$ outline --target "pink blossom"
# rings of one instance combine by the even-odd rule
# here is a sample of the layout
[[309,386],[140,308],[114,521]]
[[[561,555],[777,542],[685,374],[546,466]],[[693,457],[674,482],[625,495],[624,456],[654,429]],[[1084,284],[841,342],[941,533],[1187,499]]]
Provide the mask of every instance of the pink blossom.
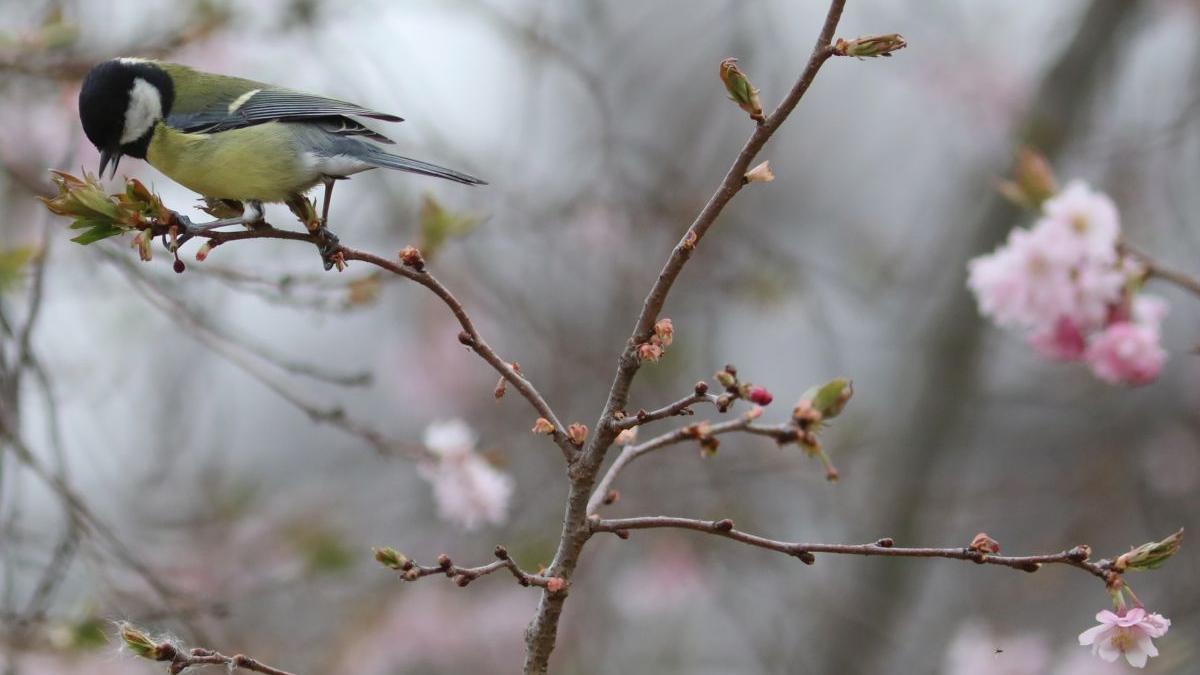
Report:
[[1110,325],[1092,339],[1084,358],[1095,375],[1104,381],[1114,384],[1144,385],[1154,381],[1160,373],[1166,358],[1166,353],[1159,343],[1159,334],[1156,327],[1124,321],[1120,321]]
[[469,530],[476,529],[485,522],[498,525],[505,522],[514,487],[511,476],[495,468],[475,451],[476,436],[467,424],[460,420],[431,422],[425,433],[425,444],[434,458],[418,465],[418,474],[431,484],[440,517]]
[[1065,235],[1076,239],[1081,250],[1092,262],[1113,263],[1117,258],[1116,244],[1120,231],[1119,216],[1116,206],[1106,194],[1094,190],[1083,181],[1071,181],[1059,194],[1043,203],[1044,222],[1050,227],[1062,231]]
[[1067,361],[1075,361],[1082,360],[1087,347],[1085,338],[1078,325],[1068,317],[1060,317],[1052,329],[1035,332],[1028,339],[1029,344],[1041,355],[1052,360]]
[[1130,665],[1141,669],[1146,665],[1148,658],[1158,656],[1158,651],[1151,640],[1165,635],[1171,624],[1170,620],[1158,614],[1147,614],[1143,608],[1136,607],[1120,614],[1107,610],[1100,611],[1096,616],[1099,625],[1091,628],[1080,634],[1079,641],[1081,645],[1091,645],[1093,653],[1106,661],[1113,662],[1123,654]]

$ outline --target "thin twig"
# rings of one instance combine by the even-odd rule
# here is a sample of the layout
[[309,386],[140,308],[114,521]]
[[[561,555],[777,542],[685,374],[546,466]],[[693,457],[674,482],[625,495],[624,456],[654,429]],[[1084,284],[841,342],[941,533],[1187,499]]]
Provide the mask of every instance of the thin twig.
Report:
[[169,643],[157,646],[160,655],[156,660],[170,662],[169,673],[175,675],[195,666],[213,665],[222,666],[228,670],[242,669],[267,675],[294,675],[291,673],[272,667],[243,654],[237,654],[233,656],[227,656],[218,652],[202,648],[194,648],[185,653],[179,648]]
[[[645,441],[639,444],[625,446],[620,454],[597,484],[588,502],[587,509],[589,516],[595,514],[603,504],[616,479],[629,463],[649,452],[680,443],[695,440],[695,434],[692,430],[693,425],[688,425]],[[706,435],[718,435],[741,431],[751,434],[771,437],[780,445],[797,440],[797,428],[789,424],[767,425],[753,424],[750,418],[744,416],[738,419],[709,425],[706,430]]]
[[458,586],[463,587],[478,578],[506,568],[521,586],[547,588],[557,586],[560,591],[563,581],[552,577],[525,571],[510,557],[505,547],[498,545],[495,549],[496,560],[490,563],[473,567],[464,567],[454,564],[450,558],[444,554],[440,556],[436,565],[430,566],[419,565],[411,561],[406,561],[398,568],[404,581],[414,581],[428,576],[439,575],[454,579]]
[[1147,277],[1160,279],[1176,285],[1183,289],[1188,291],[1195,295],[1200,296],[1200,279],[1187,274],[1164,266],[1158,262],[1150,255],[1126,241],[1122,240],[1119,244],[1119,249],[1123,252],[1139,261],[1145,268]]
[[630,429],[648,423],[675,416],[694,414],[690,407],[701,402],[707,402],[717,406],[717,396],[705,393],[694,393],[657,410],[649,411],[641,410],[635,414],[626,416],[622,419],[614,420],[613,425],[617,430]]
[[807,564],[813,564],[815,553],[870,556],[922,558],[943,558],[1002,566],[1028,572],[1035,572],[1044,564],[1063,564],[1078,568],[1108,582],[1113,572],[1109,561],[1090,562],[1088,546],[1079,546],[1057,553],[1026,556],[1004,556],[988,554],[968,547],[938,548],[909,548],[895,547],[891,539],[885,538],[869,544],[832,544],[785,542],[766,538],[735,529],[732,521],[727,519],[711,521],[678,517],[655,516],[617,519],[592,520],[591,527],[592,532],[626,533],[631,530],[667,528],[692,530],[723,537],[754,546],[798,557]]

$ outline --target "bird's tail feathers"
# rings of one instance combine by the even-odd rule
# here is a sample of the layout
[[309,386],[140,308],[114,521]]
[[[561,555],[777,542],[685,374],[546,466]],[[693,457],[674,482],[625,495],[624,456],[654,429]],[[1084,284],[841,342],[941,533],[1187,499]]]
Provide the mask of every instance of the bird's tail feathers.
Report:
[[485,181],[467,174],[443,167],[389,153],[377,148],[373,148],[361,159],[378,167],[388,168],[451,180],[468,185],[487,185]]

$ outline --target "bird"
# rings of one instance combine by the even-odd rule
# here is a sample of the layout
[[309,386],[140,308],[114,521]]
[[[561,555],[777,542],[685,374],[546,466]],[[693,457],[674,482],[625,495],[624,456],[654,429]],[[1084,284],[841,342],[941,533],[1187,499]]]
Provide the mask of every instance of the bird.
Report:
[[200,71],[182,64],[123,56],[96,64],[83,79],[78,100],[80,120],[87,139],[100,151],[99,174],[115,177],[122,156],[142,159],[174,181],[207,199],[242,205],[242,215],[194,225],[186,217],[178,216],[187,236],[230,225],[254,226],[263,220],[263,203],[307,204],[305,194],[319,184],[325,188],[320,223],[312,226],[326,271],[333,266],[339,239],[326,227],[334,182],[369,169],[386,168],[445,179],[468,185],[486,185],[485,181],[468,174],[386,151],[382,144],[393,144],[392,139],[364,125],[359,118],[395,123],[404,118],[337,99],[324,97],[243,78]]

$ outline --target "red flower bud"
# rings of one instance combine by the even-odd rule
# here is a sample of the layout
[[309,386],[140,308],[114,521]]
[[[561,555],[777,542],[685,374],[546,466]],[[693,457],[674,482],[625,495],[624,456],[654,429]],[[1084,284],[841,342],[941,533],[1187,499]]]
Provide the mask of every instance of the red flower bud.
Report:
[[752,402],[761,406],[767,406],[773,401],[773,397],[771,393],[763,387],[756,385],[752,385],[747,392],[747,398]]

